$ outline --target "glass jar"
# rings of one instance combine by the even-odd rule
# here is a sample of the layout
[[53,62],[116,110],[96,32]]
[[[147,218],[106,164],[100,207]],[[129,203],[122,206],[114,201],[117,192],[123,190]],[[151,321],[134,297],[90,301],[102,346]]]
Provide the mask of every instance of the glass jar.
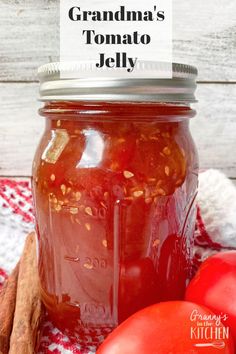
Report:
[[192,255],[196,209],[195,201],[198,182],[198,156],[189,129],[189,120],[195,113],[189,106],[194,100],[195,82],[197,73],[195,68],[179,64],[173,64],[173,79],[77,79],[60,80],[60,64],[49,64],[39,70],[41,85],[41,100],[46,103],[39,113],[46,118],[46,127],[35,156],[33,168],[33,190],[36,215],[38,243],[39,271],[42,299],[54,323],[70,335],[83,339],[89,334],[93,341],[97,341],[129,316],[141,308],[160,301],[183,299],[185,288],[191,278],[192,270]]

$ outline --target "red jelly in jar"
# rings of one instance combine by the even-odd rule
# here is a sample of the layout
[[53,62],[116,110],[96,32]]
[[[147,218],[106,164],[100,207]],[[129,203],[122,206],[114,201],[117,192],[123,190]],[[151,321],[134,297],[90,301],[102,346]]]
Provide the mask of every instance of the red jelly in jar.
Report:
[[134,312],[151,304],[161,301],[182,299],[192,273],[193,239],[196,211],[195,201],[198,182],[198,156],[189,129],[189,120],[195,113],[190,107],[190,103],[195,101],[194,95],[197,72],[194,67],[173,63],[173,79],[76,79],[60,80],[60,64],[50,64],[41,68],[39,72],[41,83],[41,100],[46,103],[39,113],[46,118],[46,128],[36,153],[33,169],[33,185],[38,241],[39,271],[42,300],[55,325],[70,335],[86,341],[88,337],[95,343]]

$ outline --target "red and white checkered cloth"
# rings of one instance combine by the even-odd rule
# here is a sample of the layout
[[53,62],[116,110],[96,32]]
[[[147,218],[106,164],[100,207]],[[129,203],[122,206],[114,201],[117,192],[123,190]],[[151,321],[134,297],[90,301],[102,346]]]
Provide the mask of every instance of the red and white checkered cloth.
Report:
[[[223,174],[212,169],[200,174],[200,182],[198,198],[198,211],[195,235],[195,247],[194,251],[195,255],[194,261],[196,270],[204,259],[217,252],[227,249],[236,249],[236,189],[232,183]],[[32,207],[32,197],[30,185],[30,180],[20,180],[0,179],[0,286],[14,267],[22,252],[25,238],[28,233],[34,229],[34,219]],[[91,354],[95,352],[91,350],[82,350],[79,344],[71,341],[57,329],[52,324],[47,318],[43,325],[43,333],[38,354],[57,354],[61,353],[68,354]]]

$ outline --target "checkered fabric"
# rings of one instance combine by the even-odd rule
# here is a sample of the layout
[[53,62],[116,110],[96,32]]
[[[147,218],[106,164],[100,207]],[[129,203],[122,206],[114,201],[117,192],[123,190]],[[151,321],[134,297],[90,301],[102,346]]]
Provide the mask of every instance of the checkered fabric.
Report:
[[[198,198],[198,209],[195,236],[194,263],[196,270],[205,258],[215,253],[227,249],[236,249],[236,189],[232,183],[220,172],[213,170],[209,170],[200,174],[200,182]],[[34,219],[32,203],[32,196],[30,184],[30,180],[25,180],[0,179],[0,288],[7,276],[12,270],[16,264],[22,252],[26,235],[34,229]],[[54,328],[51,322],[46,318],[42,326],[42,336],[38,354],[57,354],[61,353],[68,354],[91,354],[95,352],[90,349],[82,350],[80,345],[71,341],[56,328]],[[222,189],[224,192],[224,208],[222,208]]]

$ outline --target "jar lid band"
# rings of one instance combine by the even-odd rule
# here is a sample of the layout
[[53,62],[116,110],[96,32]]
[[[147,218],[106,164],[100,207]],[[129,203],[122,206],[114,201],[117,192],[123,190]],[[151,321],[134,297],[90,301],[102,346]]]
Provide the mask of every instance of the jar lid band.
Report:
[[[44,65],[38,69],[38,74],[40,81],[40,101],[108,101],[117,102],[121,101],[140,102],[168,102],[187,103],[196,102],[195,94],[196,86],[197,70],[195,67],[183,64],[172,63],[173,78],[169,79],[161,78],[156,78],[155,73],[162,71],[163,75],[166,68],[165,63],[145,62],[141,62],[140,73],[142,72],[142,77],[134,78],[92,77],[84,78],[86,72],[91,73],[91,64],[82,62],[61,63],[57,62]],[[71,78],[71,73],[75,74],[76,78]],[[59,76],[63,71],[63,79]],[[148,72],[148,78],[144,76]],[[68,79],[64,78],[68,73]],[[151,73],[153,78],[149,78]]]

